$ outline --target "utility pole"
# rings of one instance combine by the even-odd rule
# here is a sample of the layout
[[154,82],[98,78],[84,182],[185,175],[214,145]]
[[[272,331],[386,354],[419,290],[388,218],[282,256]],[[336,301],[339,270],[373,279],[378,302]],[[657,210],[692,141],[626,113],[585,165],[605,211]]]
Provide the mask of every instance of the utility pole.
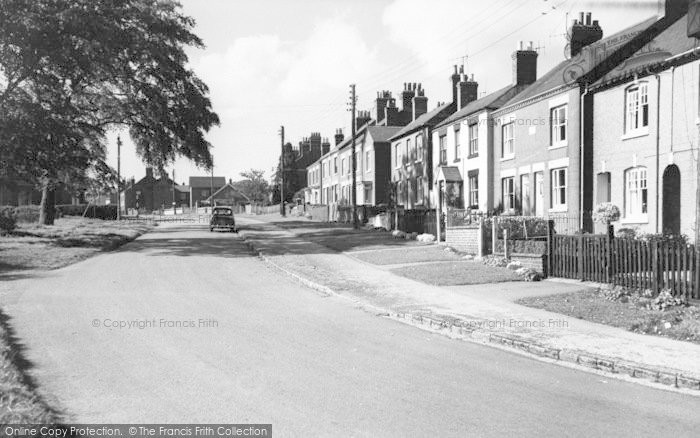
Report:
[[280,213],[283,218],[286,214],[285,210],[284,191],[284,166],[285,168],[284,159],[284,126],[281,126],[279,132],[281,139],[281,146],[280,169]]
[[210,198],[209,207],[213,209],[213,184],[214,170],[213,155],[212,158],[212,162],[210,178]]
[[356,88],[356,84],[351,84],[350,87],[351,132],[351,138],[352,170],[352,208],[353,226],[355,229],[359,228],[357,213],[356,184],[356,171],[357,167],[356,156],[356,147],[355,143],[356,131],[356,102],[357,104]]
[[120,152],[122,143],[119,135],[117,138],[117,220],[119,221],[121,218],[121,186],[120,165]]

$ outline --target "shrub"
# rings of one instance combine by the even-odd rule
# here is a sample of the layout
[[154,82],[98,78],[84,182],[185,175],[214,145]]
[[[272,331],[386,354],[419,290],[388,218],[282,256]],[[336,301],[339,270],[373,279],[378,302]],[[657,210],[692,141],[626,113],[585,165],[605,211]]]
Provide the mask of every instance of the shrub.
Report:
[[682,234],[678,235],[666,234],[660,234],[647,233],[643,234],[640,234],[635,237],[638,240],[649,242],[653,242],[674,244],[687,245],[689,242],[688,236]]
[[116,205],[91,205],[87,210],[86,217],[107,220],[116,220],[117,216],[117,209]]
[[592,218],[594,222],[601,223],[607,225],[620,219],[620,211],[618,207],[611,203],[607,202],[605,203],[601,203],[596,206],[592,214]]
[[634,239],[636,236],[636,230],[632,228],[621,228],[617,230],[617,237],[622,238]]
[[508,238],[515,240],[537,237],[542,237],[547,235],[547,220],[542,218],[532,217],[515,217],[511,218],[503,216],[498,217],[498,237],[502,239],[504,230],[508,230]]
[[683,306],[687,304],[684,298],[680,296],[677,297],[673,295],[671,289],[663,289],[659,294],[652,302],[646,306],[651,310],[658,310],[663,311],[673,307],[679,306]]
[[63,204],[55,206],[57,211],[58,216],[82,216],[85,209],[87,205],[85,204],[74,205],[70,204]]
[[4,214],[0,214],[0,235],[4,235],[12,231],[16,228],[16,221],[12,215],[6,214],[2,213]]
[[13,218],[18,222],[23,222],[30,223],[39,221],[40,210],[40,206],[36,205],[28,205],[22,206],[14,207],[14,211]]

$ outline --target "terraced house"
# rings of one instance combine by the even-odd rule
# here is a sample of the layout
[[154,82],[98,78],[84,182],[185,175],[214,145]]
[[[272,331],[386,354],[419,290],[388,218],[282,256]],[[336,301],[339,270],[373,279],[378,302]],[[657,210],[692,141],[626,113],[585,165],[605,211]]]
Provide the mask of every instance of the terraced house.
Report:
[[436,175],[439,188],[436,196],[443,200],[442,210],[447,208],[450,198],[445,190],[452,184],[458,186],[457,192],[462,194],[462,198],[452,202],[474,211],[488,212],[494,209],[493,180],[493,133],[494,125],[493,112],[536,79],[537,52],[530,50],[519,50],[513,54],[513,83],[481,98],[475,100],[471,99],[472,94],[464,91],[473,89],[474,95],[477,90],[477,84],[472,78],[468,81],[462,71],[453,81],[458,110],[434,127],[432,142],[440,146],[433,158],[437,164]]
[[697,38],[700,34],[700,21],[689,21],[688,14],[684,16],[633,55],[623,64],[600,79],[591,90],[594,95],[594,158],[593,162],[595,203],[612,202],[621,210],[621,219],[614,224],[619,228],[632,228],[644,233],[691,234],[696,226],[697,191],[698,127],[699,114],[700,48]]
[[496,208],[504,213],[556,217],[564,216],[575,221],[565,221],[570,231],[582,228],[592,230],[592,222],[588,213],[593,207],[593,99],[590,86],[623,62],[677,20],[687,11],[687,1],[668,0],[663,16],[655,16],[604,39],[599,21],[593,20],[590,13],[580,15],[570,28],[570,58],[560,63],[493,114],[498,126],[494,133],[495,148],[493,182],[497,200]]

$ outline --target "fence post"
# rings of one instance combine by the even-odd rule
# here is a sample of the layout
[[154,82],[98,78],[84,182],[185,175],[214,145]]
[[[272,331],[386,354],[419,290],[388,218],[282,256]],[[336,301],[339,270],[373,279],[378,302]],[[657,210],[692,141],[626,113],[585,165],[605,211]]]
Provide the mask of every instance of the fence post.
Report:
[[478,256],[482,258],[485,254],[484,248],[485,244],[484,239],[484,227],[483,220],[479,220],[478,225]]
[[492,255],[496,254],[497,233],[498,228],[497,223],[498,219],[495,215],[492,220],[492,243],[491,241],[492,249]]
[[607,225],[606,246],[606,282],[611,284],[614,275],[613,270],[613,263],[612,265],[613,258],[612,254],[613,248],[614,230],[614,226],[610,224]]
[[548,277],[552,275],[553,264],[552,260],[553,254],[553,246],[554,220],[547,220],[547,271],[544,275]]
[[506,229],[503,230],[504,250],[504,255],[505,259],[509,259],[508,248],[508,230]]
[[653,282],[654,292],[657,293],[659,292],[659,280],[660,268],[659,264],[658,243],[656,240],[653,240],[652,243],[653,273]]
[[585,279],[583,265],[584,260],[583,243],[583,236],[582,231],[579,231],[577,242],[577,253],[578,267],[577,267],[580,280],[582,281]]

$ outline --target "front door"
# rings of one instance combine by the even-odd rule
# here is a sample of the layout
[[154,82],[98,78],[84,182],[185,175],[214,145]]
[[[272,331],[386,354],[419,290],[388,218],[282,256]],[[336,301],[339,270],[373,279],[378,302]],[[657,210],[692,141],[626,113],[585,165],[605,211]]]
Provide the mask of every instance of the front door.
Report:
[[543,176],[543,172],[535,172],[534,176],[535,178],[535,215],[539,217],[544,217],[544,195]]
[[680,197],[681,189],[680,172],[678,167],[672,164],[667,167],[663,174],[663,201],[662,205],[663,233],[676,235],[680,235],[681,207]]

